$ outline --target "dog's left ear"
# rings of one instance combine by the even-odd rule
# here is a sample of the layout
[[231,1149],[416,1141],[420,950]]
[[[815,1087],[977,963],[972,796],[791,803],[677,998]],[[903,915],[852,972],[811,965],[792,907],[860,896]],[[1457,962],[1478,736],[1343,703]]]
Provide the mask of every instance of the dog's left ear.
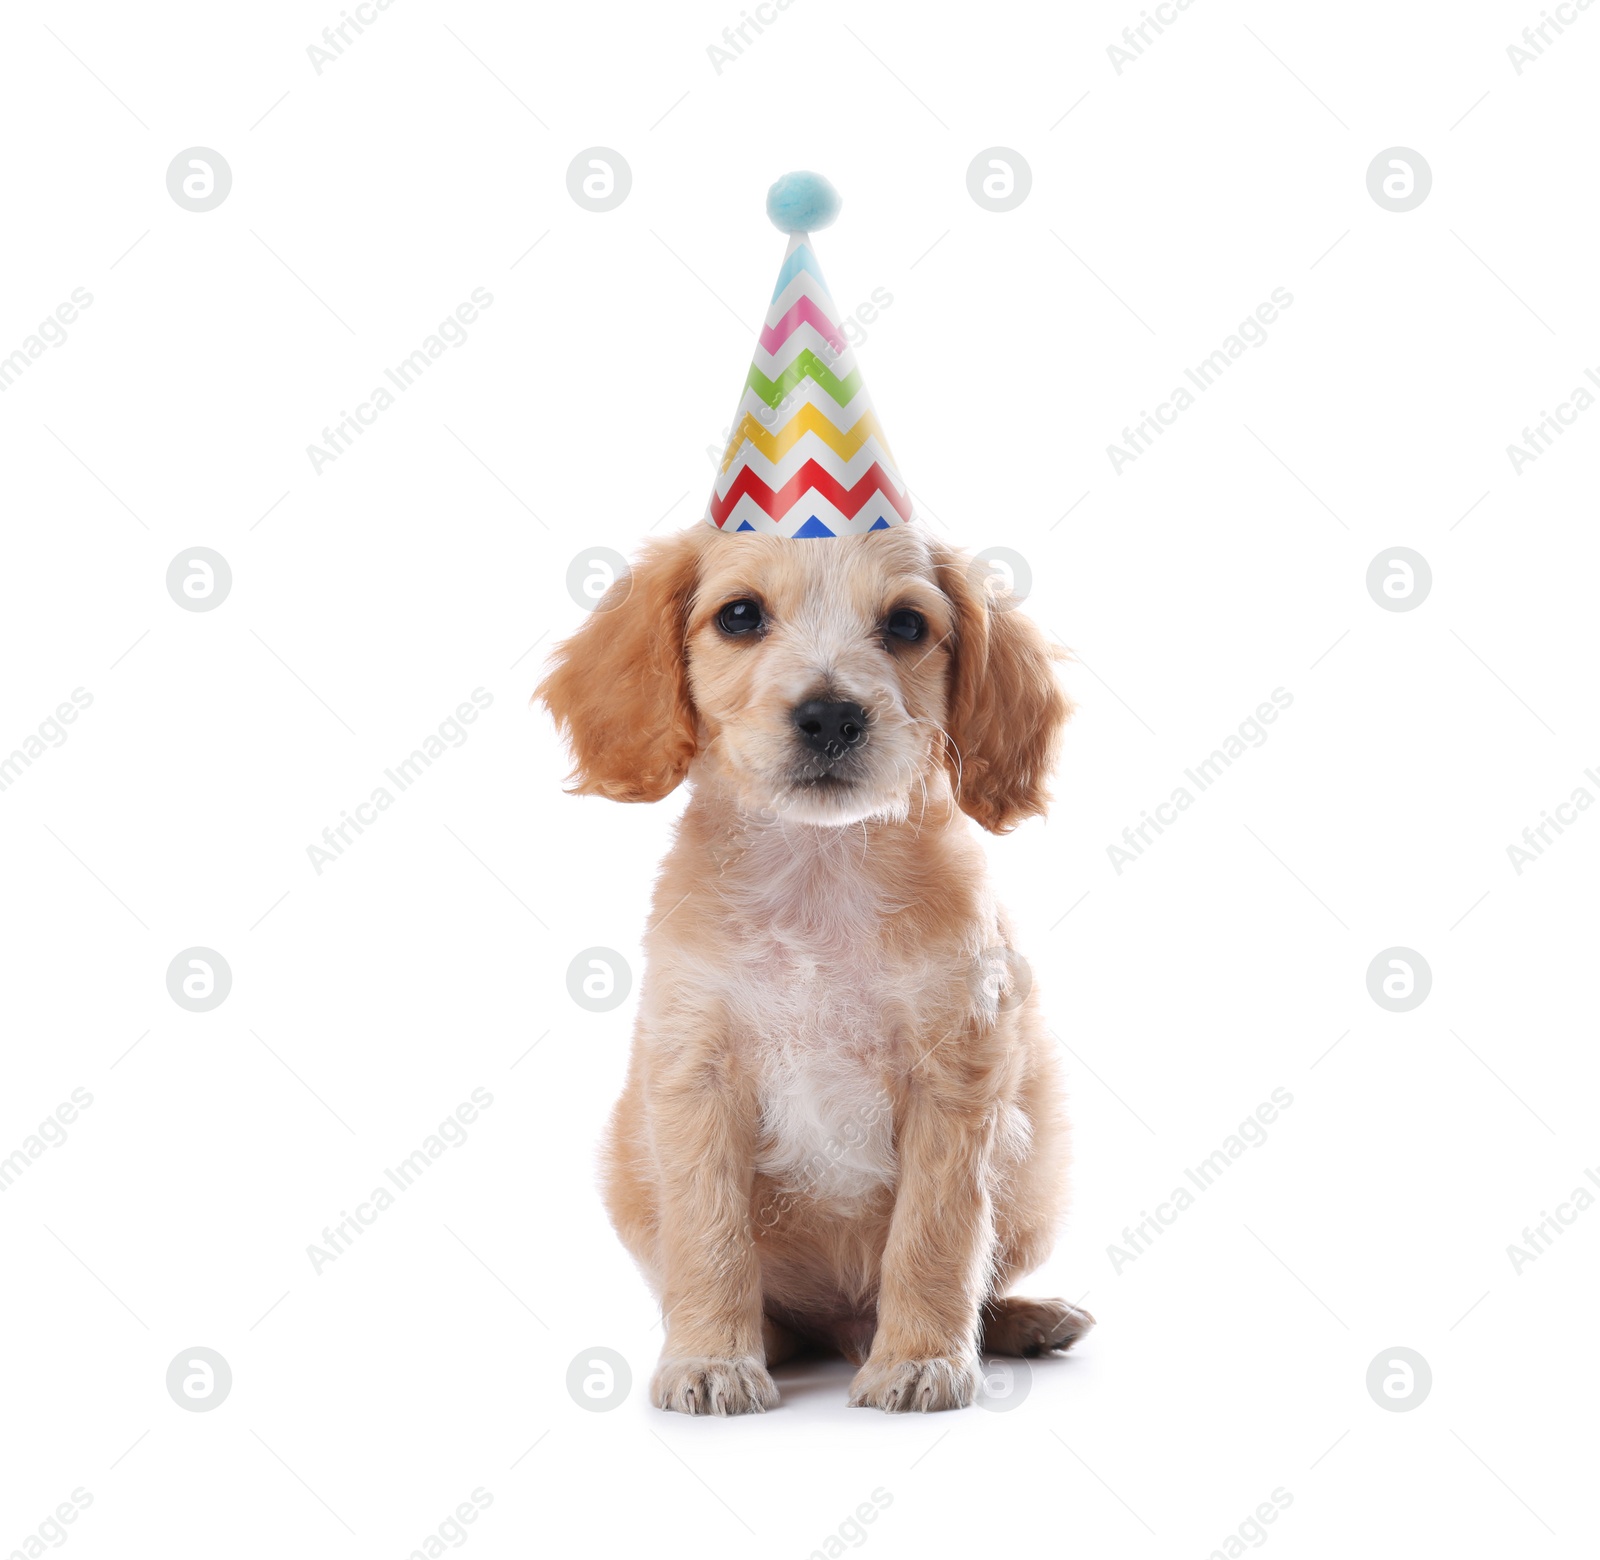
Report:
[[547,706],[575,756],[570,790],[626,802],[651,802],[668,795],[682,780],[697,749],[698,721],[689,690],[685,643],[687,613],[698,582],[700,557],[708,527],[698,526],[648,544],[628,574],[616,580],[578,632],[555,648],[548,671],[532,697]]
[[955,611],[954,654],[947,725],[946,762],[960,807],[990,832],[1007,833],[1026,818],[1044,813],[1048,802],[1047,782],[1072,706],[1057,683],[1053,664],[1061,655],[1006,594],[991,591],[987,576],[963,553],[934,542],[936,578]]

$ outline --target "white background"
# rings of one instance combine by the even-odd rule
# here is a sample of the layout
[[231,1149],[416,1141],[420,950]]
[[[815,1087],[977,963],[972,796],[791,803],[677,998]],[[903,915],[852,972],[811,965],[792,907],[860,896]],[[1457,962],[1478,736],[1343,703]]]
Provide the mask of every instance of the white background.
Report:
[[[407,1556],[478,1488],[493,1497],[465,1539],[482,1556],[609,1549],[675,1554],[960,1553],[1206,1556],[1280,1488],[1293,1499],[1263,1537],[1275,1555],[1590,1553],[1598,1209],[1517,1274],[1505,1249],[1596,1167],[1593,811],[1517,875],[1505,850],[1600,765],[1593,679],[1595,409],[1518,476],[1505,448],[1597,367],[1593,187],[1600,11],[1584,12],[1519,77],[1506,57],[1536,5],[1289,8],[1198,0],[1118,74],[1107,57],[1135,3],[965,11],[797,0],[718,73],[706,54],[738,6],[462,7],[398,0],[319,75],[307,57],[337,5],[12,6],[0,23],[7,228],[0,355],[82,286],[94,303],[0,398],[6,565],[0,573],[0,752],[21,745],[77,687],[94,702],[0,797],[7,981],[0,1156],[81,1086],[94,1103],[5,1193],[0,1553],[21,1545],[78,1486],[94,1501],[64,1533],[73,1555]],[[633,1003],[592,1015],[567,996],[568,962],[595,945],[637,964],[651,878],[683,798],[640,809],[562,795],[563,756],[528,697],[547,647],[583,618],[564,583],[574,557],[697,521],[783,248],[762,214],[766,184],[793,166],[828,173],[846,204],[818,251],[840,306],[892,294],[857,356],[927,523],[967,546],[1014,548],[1035,576],[1027,609],[1079,656],[1063,673],[1078,704],[1052,816],[988,847],[1069,1065],[1079,1167],[1068,1235],[1025,1292],[1082,1297],[1101,1323],[1071,1359],[1038,1363],[1013,1410],[903,1419],[845,1409],[848,1366],[784,1369],[778,1412],[724,1423],[661,1415],[644,1400],[660,1329],[595,1193],[594,1151],[624,1070]],[[305,1250],[479,1086],[494,1097],[467,1137],[319,1277]],[[1120,476],[1105,450],[1279,286],[1294,297],[1268,336]],[[470,734],[319,876],[305,849],[480,686],[494,701]],[[468,336],[320,476],[305,451],[479,286],[494,296]],[[1269,734],[1120,875],[1106,850],[1280,686],[1294,701]],[[1295,1103],[1217,1185],[1120,1273],[1107,1250],[1279,1086]],[[183,1413],[164,1389],[168,1361],[197,1345],[226,1357],[234,1386],[214,1412]],[[1382,611],[1364,586],[1369,561],[1400,544],[1430,561],[1433,590],[1413,612]],[[229,560],[233,590],[214,612],[181,611],[164,587],[169,561],[198,545]],[[631,1362],[633,1391],[610,1413],[583,1412],[564,1386],[570,1361],[599,1345]],[[1426,1357],[1434,1386],[1413,1412],[1384,1412],[1364,1386],[1370,1360],[1399,1345]],[[233,990],[208,1014],[175,1005],[165,970],[195,944],[226,956]],[[1432,994],[1400,1015],[1368,996],[1367,965],[1395,944],[1427,958]],[[227,159],[232,193],[203,215],[168,196],[167,165],[194,145]],[[1399,215],[1368,195],[1368,163],[1398,145],[1432,166],[1429,199]],[[568,196],[567,165],[594,145],[627,159],[631,194],[601,215]],[[998,215],[967,194],[968,164],[999,145],[1032,168],[1028,200]],[[893,1499],[871,1526],[837,1535],[875,1488]]]

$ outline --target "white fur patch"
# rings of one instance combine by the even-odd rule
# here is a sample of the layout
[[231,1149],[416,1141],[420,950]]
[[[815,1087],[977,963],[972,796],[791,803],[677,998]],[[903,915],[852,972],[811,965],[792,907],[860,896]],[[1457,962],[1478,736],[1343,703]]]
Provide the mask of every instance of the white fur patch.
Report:
[[884,902],[882,886],[862,861],[863,835],[850,827],[830,829],[779,823],[761,831],[722,886],[722,893],[738,905],[741,934],[729,960],[707,961],[706,978],[718,988],[740,1030],[748,1032],[762,1110],[756,1167],[790,1192],[830,1203],[853,1203],[894,1182],[896,1172],[889,1080],[907,1061],[896,1038],[915,1028],[916,994],[927,972],[885,966],[878,930],[895,907]]
[[882,1081],[882,1072],[857,1055],[841,1054],[808,1039],[799,1044],[766,1048],[761,1086],[761,1137],[756,1167],[788,1192],[831,1203],[853,1203],[894,1182],[895,1171],[891,1105]]

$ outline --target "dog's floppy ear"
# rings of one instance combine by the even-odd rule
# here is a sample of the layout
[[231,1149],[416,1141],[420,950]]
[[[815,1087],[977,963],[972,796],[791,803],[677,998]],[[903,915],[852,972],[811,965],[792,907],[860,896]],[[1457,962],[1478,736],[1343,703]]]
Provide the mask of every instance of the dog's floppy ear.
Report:
[[532,696],[548,707],[576,759],[569,790],[629,802],[656,802],[683,780],[697,747],[697,719],[688,687],[685,640],[686,619],[696,586],[702,539],[692,529],[649,543],[630,572],[615,581],[578,632],[555,648],[548,671]]
[[1071,705],[1057,683],[1053,664],[1059,653],[1007,595],[989,590],[987,576],[962,554],[935,541],[934,550],[938,583],[955,610],[954,647],[945,757],[960,807],[990,832],[1008,833],[1026,818],[1045,812],[1048,799],[1046,784]]

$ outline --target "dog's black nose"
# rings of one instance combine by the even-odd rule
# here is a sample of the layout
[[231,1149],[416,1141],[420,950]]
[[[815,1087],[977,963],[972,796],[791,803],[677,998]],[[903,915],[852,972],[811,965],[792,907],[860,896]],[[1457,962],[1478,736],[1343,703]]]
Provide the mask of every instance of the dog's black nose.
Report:
[[858,703],[809,700],[796,706],[793,712],[794,721],[802,741],[811,748],[836,759],[865,740],[868,721],[866,712]]

